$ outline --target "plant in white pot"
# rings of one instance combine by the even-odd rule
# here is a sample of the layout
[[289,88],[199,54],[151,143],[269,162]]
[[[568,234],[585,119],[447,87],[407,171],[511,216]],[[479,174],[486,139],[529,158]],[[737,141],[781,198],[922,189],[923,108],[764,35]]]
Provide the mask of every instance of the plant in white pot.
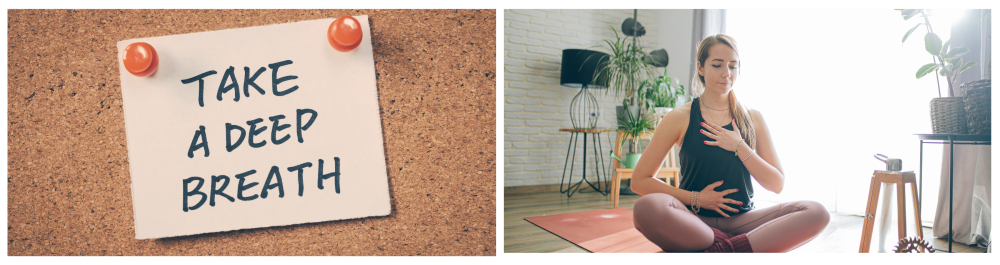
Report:
[[975,61],[963,62],[961,56],[969,52],[969,48],[961,47],[951,47],[950,40],[942,42],[941,38],[933,32],[927,11],[922,9],[898,9],[905,21],[920,15],[924,22],[919,23],[905,33],[902,40],[904,43],[913,32],[922,26],[928,30],[924,37],[925,50],[933,56],[934,62],[923,65],[917,71],[915,76],[918,79],[935,72],[942,76],[946,77],[948,86],[948,97],[942,97],[940,85],[938,85],[939,97],[931,100],[931,110],[933,133],[967,134],[966,121],[963,98],[954,96],[954,82],[957,75],[977,65]]
[[651,81],[644,81],[640,92],[640,97],[646,101],[646,105],[653,110],[655,115],[657,125],[672,109],[676,108],[677,103],[681,100],[680,97],[685,95],[684,86],[680,85],[677,78],[672,78],[667,76],[667,69],[664,69],[663,75]]

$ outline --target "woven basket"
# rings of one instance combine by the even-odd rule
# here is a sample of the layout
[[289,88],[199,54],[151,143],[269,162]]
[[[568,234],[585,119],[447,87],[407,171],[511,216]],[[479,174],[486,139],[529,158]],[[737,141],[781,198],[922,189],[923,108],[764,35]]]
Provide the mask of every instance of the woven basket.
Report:
[[933,134],[968,134],[967,121],[963,97],[941,97],[932,99],[930,108],[933,130]]
[[969,134],[991,134],[991,106],[990,102],[991,96],[991,81],[987,79],[962,84],[961,89],[965,92],[964,103],[964,109],[967,115],[967,126]]

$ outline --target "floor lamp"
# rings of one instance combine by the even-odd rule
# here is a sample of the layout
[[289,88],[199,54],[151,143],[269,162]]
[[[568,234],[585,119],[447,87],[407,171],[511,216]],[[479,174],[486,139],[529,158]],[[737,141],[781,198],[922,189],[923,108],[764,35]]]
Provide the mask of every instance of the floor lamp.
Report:
[[[596,129],[600,114],[600,105],[588,88],[607,88],[607,78],[595,78],[602,67],[608,61],[609,55],[605,53],[595,51],[578,49],[565,49],[562,54],[562,68],[560,78],[560,85],[580,88],[579,92],[573,98],[570,105],[570,118],[573,128],[569,129],[559,129],[571,133],[566,160],[563,171],[563,176],[560,182],[560,193],[566,193],[570,198],[585,181],[592,188],[602,194],[608,194],[602,189],[601,171],[597,170],[597,179],[596,186],[587,179],[587,156],[588,146],[587,139],[588,134],[593,134],[591,147],[597,160],[600,169],[604,169],[600,153],[599,135],[602,130]],[[573,170],[571,165],[575,164],[576,145],[578,136],[583,134],[583,175],[579,183],[573,184]],[[570,165],[568,185],[564,190],[563,186],[567,184],[566,177],[566,167]],[[572,156],[573,161],[569,161]]]

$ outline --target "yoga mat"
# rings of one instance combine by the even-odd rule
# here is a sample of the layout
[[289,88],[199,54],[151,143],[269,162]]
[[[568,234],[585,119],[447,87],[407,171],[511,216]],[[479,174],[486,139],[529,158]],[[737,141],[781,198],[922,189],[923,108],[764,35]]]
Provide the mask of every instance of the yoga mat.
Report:
[[651,253],[664,252],[657,246],[648,240],[638,231],[634,228],[632,211],[625,208],[610,209],[589,211],[530,217],[524,219],[578,246],[594,253]]

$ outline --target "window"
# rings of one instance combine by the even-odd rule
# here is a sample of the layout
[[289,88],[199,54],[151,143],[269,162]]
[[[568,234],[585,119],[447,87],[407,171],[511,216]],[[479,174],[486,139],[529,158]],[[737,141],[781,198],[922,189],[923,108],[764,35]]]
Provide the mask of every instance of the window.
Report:
[[[903,159],[903,170],[919,170],[919,141],[913,134],[931,132],[929,108],[930,100],[939,95],[933,74],[915,80],[916,70],[922,65],[933,62],[932,56],[924,50],[923,37],[926,32],[922,27],[914,32],[905,44],[901,43],[902,35],[918,22],[913,19],[905,22],[896,10],[734,10],[727,10],[726,32],[737,40],[742,70],[734,88],[741,100],[763,113],[773,138],[786,178],[784,191],[778,196],[756,185],[756,199],[775,202],[807,199],[822,202],[829,210],[847,214],[863,215],[872,172],[886,166],[872,156],[877,153]],[[922,220],[926,223],[932,220],[936,200],[941,162],[941,145],[926,145],[924,149],[924,173]],[[948,39],[950,24],[931,20],[935,33]],[[941,78],[942,93],[947,97],[947,83]]]

